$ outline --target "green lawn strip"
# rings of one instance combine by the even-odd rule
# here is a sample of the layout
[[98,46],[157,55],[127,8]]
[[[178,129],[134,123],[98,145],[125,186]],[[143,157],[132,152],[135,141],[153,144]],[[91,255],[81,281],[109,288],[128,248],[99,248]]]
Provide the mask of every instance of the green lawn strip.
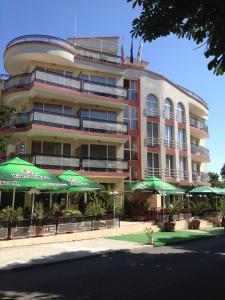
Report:
[[[154,232],[153,234],[154,242],[154,246],[157,247],[188,241],[196,239],[208,238],[209,237],[216,233],[216,231],[220,232],[222,228],[217,228],[213,227],[215,228],[207,228],[206,230],[196,231],[192,231],[188,230],[186,231],[164,232]],[[110,237],[110,239],[117,240],[133,242],[141,244],[147,244],[147,237],[145,233],[141,233],[139,234],[135,234],[120,236],[116,236]]]

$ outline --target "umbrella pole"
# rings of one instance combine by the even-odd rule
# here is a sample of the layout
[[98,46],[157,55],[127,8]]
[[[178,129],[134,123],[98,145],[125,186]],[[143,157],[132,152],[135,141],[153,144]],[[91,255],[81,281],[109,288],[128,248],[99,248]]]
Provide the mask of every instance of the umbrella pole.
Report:
[[52,206],[52,193],[50,193],[49,204],[49,208],[53,207]]
[[31,212],[31,219],[33,219],[34,209],[35,195],[36,194],[32,194],[32,199]]
[[66,196],[66,209],[70,208],[69,207],[69,193],[67,193]]
[[12,209],[14,209],[15,203],[15,193],[16,189],[14,187],[13,191],[13,195],[12,204]]
[[0,208],[1,206],[1,200],[2,192],[0,190]]

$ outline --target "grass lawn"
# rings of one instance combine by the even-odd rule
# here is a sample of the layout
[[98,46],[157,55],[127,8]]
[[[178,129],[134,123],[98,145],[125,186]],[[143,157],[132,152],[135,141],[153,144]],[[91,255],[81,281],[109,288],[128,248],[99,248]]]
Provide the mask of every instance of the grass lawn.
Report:
[[[216,232],[223,231],[223,228],[219,227],[213,227],[205,230],[192,230],[169,232],[155,232],[153,233],[154,243],[154,247],[158,247],[168,245],[175,243],[178,243],[192,240],[197,239],[208,238],[216,233]],[[134,242],[142,244],[147,244],[147,237],[145,233],[141,233],[139,234],[135,234],[119,236],[115,236],[108,238],[111,239],[125,241]]]

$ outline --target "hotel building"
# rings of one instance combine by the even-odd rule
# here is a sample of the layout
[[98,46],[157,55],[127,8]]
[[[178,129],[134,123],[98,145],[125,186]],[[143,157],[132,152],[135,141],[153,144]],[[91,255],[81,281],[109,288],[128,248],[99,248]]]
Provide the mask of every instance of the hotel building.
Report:
[[81,38],[70,38],[66,40],[50,36],[38,35],[20,36],[9,42],[4,53],[4,65],[9,77],[1,81],[1,104],[14,108],[15,112],[8,116],[0,131],[0,136],[8,136],[7,156],[18,155],[53,173],[58,174],[67,169],[71,169],[99,183],[112,184],[119,190],[127,189],[131,183],[147,176],[156,176],[181,186],[201,184],[208,184],[207,165],[209,158],[208,150],[205,146],[208,136],[208,128],[206,124],[208,109],[206,102],[196,94],[176,84],[165,77],[148,69],[148,62],[135,60],[131,64],[129,57],[124,60],[118,55],[119,37]]

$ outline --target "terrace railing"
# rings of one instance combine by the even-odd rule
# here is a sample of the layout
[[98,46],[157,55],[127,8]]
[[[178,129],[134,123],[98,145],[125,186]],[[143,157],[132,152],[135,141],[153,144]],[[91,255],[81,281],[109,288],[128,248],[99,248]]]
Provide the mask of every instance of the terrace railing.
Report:
[[152,137],[148,137],[146,138],[145,139],[145,145],[148,146],[153,147],[162,145],[161,144],[161,139],[156,137],[157,138]]
[[49,71],[44,70],[36,68],[30,73],[26,74],[22,74],[9,77],[9,79],[5,81],[4,90],[6,91],[10,89],[27,88],[31,87],[33,82],[37,82],[44,83],[49,85],[61,87],[86,93],[102,96],[114,98],[127,99],[128,94],[126,89],[120,86],[105,84],[71,76],[55,72]]
[[208,132],[208,127],[205,123],[204,121],[196,119],[196,118],[191,117],[190,120],[190,126],[193,127],[197,128],[206,132],[207,134]]
[[162,177],[162,170],[161,168],[157,168],[147,167],[149,168],[145,168],[145,177],[149,177],[153,176],[158,177]]
[[106,170],[110,172],[111,171],[117,170],[118,171],[127,171],[128,169],[128,161],[126,161],[122,159],[107,159],[89,158],[83,158],[81,162],[81,168],[85,170],[91,171],[92,170]]
[[195,144],[191,144],[191,152],[197,154],[199,154],[206,157],[208,160],[209,158],[209,150],[206,148]]

